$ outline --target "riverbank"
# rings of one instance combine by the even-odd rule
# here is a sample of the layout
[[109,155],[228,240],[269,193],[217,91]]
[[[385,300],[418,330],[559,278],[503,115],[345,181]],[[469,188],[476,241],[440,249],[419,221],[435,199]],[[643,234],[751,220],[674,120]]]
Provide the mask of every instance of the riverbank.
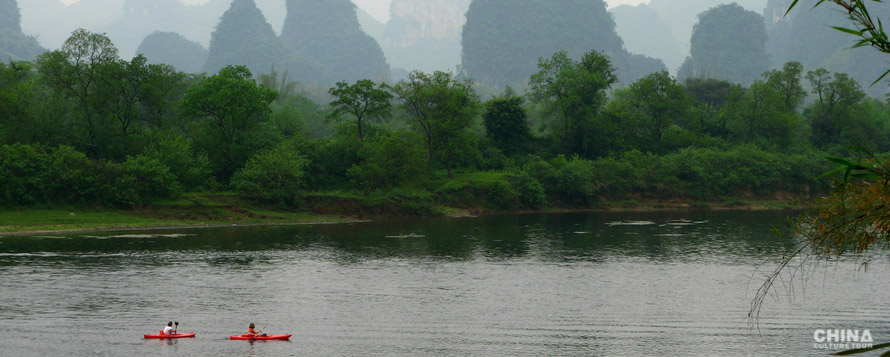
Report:
[[764,210],[803,209],[806,205],[798,201],[767,200],[699,202],[687,202],[679,200],[661,200],[598,202],[587,207],[545,207],[533,210],[499,209],[482,206],[455,207],[444,205],[423,197],[389,196],[373,197],[339,194],[315,194],[305,197],[303,208],[286,208],[258,205],[228,194],[188,194],[172,200],[130,209],[119,209],[95,207],[56,207],[52,208],[24,207],[0,210],[0,236],[62,233],[216,227],[227,226],[325,224],[355,222],[398,217],[473,216],[485,214],[591,211],[715,210]]

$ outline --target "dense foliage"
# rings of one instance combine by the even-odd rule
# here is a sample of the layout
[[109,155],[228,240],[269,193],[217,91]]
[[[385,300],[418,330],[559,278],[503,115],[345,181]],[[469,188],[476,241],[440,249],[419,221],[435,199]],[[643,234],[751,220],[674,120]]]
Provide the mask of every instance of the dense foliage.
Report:
[[[511,89],[482,103],[475,84],[445,72],[415,72],[392,86],[365,80],[339,83],[331,90],[304,86],[289,80],[289,72],[253,73],[245,66],[227,66],[210,75],[186,75],[167,65],[149,64],[143,56],[122,60],[108,37],[78,29],[61,49],[41,55],[36,63],[17,62],[0,66],[0,205],[98,204],[124,207],[144,205],[181,192],[228,191],[265,204],[313,209],[322,205],[387,212],[435,212],[435,204],[488,209],[518,209],[548,206],[589,207],[600,203],[642,200],[715,201],[808,197],[826,192],[829,185],[814,178],[829,168],[820,157],[848,153],[850,144],[866,145],[879,152],[889,151],[888,103],[869,98],[848,76],[789,63],[745,87],[722,80],[697,78],[682,83],[662,71],[650,73],[622,89],[614,89],[616,66],[605,54],[590,50],[577,60],[560,51],[540,60],[524,98]],[[396,205],[398,209],[381,209],[379,204]]]
[[533,73],[538,59],[549,57],[556,51],[566,51],[567,57],[576,59],[588,51],[595,50],[605,54],[615,63],[617,79],[625,83],[630,83],[647,74],[664,69],[664,65],[660,61],[641,56],[633,56],[624,49],[622,39],[616,34],[614,21],[601,0],[538,1],[534,0],[476,0],[471,5],[466,15],[467,21],[463,29],[462,41],[463,51],[461,68],[466,77],[477,81],[502,85],[523,85]]
[[733,3],[712,8],[700,15],[692,33],[690,55],[680,70],[680,75],[686,77],[709,77],[722,79],[741,84],[748,85],[769,67],[769,58],[766,53],[766,32],[762,16]]

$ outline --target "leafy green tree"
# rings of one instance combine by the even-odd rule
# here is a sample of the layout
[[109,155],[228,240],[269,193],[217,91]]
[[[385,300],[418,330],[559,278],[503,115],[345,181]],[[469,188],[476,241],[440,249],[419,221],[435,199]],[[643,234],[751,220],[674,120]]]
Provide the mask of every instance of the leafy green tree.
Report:
[[294,205],[304,187],[305,181],[305,168],[308,162],[291,142],[284,142],[274,148],[259,153],[251,158],[244,167],[233,176],[231,185],[238,192],[246,197],[288,205]]
[[736,139],[744,143],[755,143],[762,144],[771,143],[786,148],[793,143],[795,133],[800,131],[800,123],[797,113],[786,111],[787,105],[785,98],[776,88],[765,82],[756,80],[750,87],[741,92],[727,105],[725,113],[729,131],[734,135]]
[[213,145],[206,149],[215,149],[220,157],[220,161],[216,162],[215,172],[223,178],[228,177],[251,156],[254,143],[250,142],[251,134],[269,119],[270,105],[278,95],[274,90],[258,86],[252,78],[251,72],[244,66],[227,66],[189,91],[183,102],[184,114],[192,118],[206,120],[213,133]]
[[486,111],[483,115],[483,122],[488,139],[505,155],[510,156],[526,152],[533,143],[533,138],[521,97],[513,97],[511,98],[495,98],[485,103]]
[[169,132],[161,132],[158,139],[151,140],[152,144],[145,149],[145,156],[152,159],[156,159],[169,169],[169,172],[173,175],[180,186],[187,190],[195,190],[213,188],[214,183],[208,157],[202,153],[195,153],[192,142],[189,138]]
[[415,71],[410,73],[408,79],[401,81],[394,87],[394,91],[408,114],[410,121],[422,132],[428,151],[428,170],[432,170],[434,161],[437,161],[444,165],[449,178],[453,178],[452,165],[456,153],[458,153],[469,129],[478,113],[479,99],[470,82],[456,80],[451,73],[437,71],[432,74]]
[[397,132],[374,141],[370,141],[364,144],[358,153],[361,163],[351,167],[347,172],[354,185],[364,190],[365,195],[374,190],[402,186],[408,183],[415,182],[424,177],[426,169],[425,164],[427,153],[420,136],[412,132]]
[[[817,99],[809,112],[814,139],[816,143],[823,145],[840,143],[840,139],[843,134],[852,130],[856,130],[860,123],[854,115],[859,104],[865,99],[866,95],[857,82],[846,74],[836,73],[832,76],[826,69],[819,69],[808,72],[806,76]],[[849,143],[857,147],[857,143]]]
[[144,70],[147,76],[141,83],[138,97],[140,106],[141,120],[154,129],[167,128],[179,124],[177,120],[180,118],[180,104],[183,100],[187,91],[190,79],[182,72],[170,65],[162,64],[149,64]]
[[147,81],[149,74],[145,57],[139,55],[131,61],[119,60],[105,62],[101,66],[97,83],[96,94],[99,98],[105,98],[103,108],[117,124],[119,131],[117,135],[124,138],[134,133],[138,130],[137,126],[141,117],[137,107],[142,93],[143,83]]
[[642,122],[638,129],[642,131],[640,148],[655,152],[660,152],[665,133],[671,125],[681,125],[688,114],[690,104],[684,88],[675,81],[666,71],[651,74],[631,84],[629,93],[631,101],[641,114]]
[[726,119],[728,114],[732,114],[725,104],[735,98],[739,97],[738,93],[742,92],[741,86],[724,80],[709,78],[686,78],[684,85],[692,106],[690,117],[687,123],[690,129],[695,131],[699,134],[719,139],[728,139],[730,135]]
[[375,82],[365,79],[350,85],[344,81],[338,82],[335,88],[330,88],[329,93],[337,98],[329,103],[333,110],[327,118],[341,121],[345,115],[353,118],[356,123],[358,137],[359,141],[364,141],[363,121],[379,122],[388,118],[391,114],[391,102],[393,95],[387,91],[388,87],[385,83],[375,87]]
[[778,93],[782,95],[786,112],[793,112],[797,110],[806,98],[806,92],[801,83],[803,75],[803,65],[799,62],[789,62],[785,64],[781,70],[771,70],[762,74],[766,79],[766,83],[775,89]]
[[562,152],[568,154],[579,154],[588,158],[598,153],[590,151],[593,126],[596,117],[607,100],[606,92],[617,80],[611,63],[606,56],[595,51],[587,52],[579,62],[570,59],[566,51],[558,51],[549,59],[541,58],[538,65],[539,71],[532,76],[529,82],[530,88],[529,95],[534,102],[543,106],[545,113],[555,118],[555,123],[549,124],[549,129],[556,142],[560,143]]
[[760,74],[767,70],[770,61],[765,49],[767,37],[763,17],[755,12],[746,10],[737,4],[715,6],[699,15],[698,22],[694,27],[691,42],[690,55],[679,71],[681,77],[697,77],[701,76],[717,78],[745,85],[752,83]]
[[38,70],[44,83],[57,94],[72,101],[75,110],[73,123],[78,145],[91,155],[101,157],[108,155],[108,142],[113,134],[109,133],[109,127],[106,122],[104,100],[98,89],[103,68],[108,64],[119,60],[117,50],[109,38],[103,34],[95,34],[82,29],[74,31],[59,50],[45,53],[37,58]]

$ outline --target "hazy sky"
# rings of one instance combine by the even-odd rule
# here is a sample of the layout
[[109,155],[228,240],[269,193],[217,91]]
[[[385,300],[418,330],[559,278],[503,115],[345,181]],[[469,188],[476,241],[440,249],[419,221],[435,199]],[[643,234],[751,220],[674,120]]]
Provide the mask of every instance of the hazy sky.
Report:
[[[391,0],[351,0],[356,4],[370,14],[371,16],[384,23],[388,20],[389,16],[388,10]],[[648,3],[650,0],[605,0],[609,7],[613,7],[624,4],[635,5],[641,3]],[[181,2],[189,4],[203,3],[208,0],[180,0]],[[59,0],[66,4],[77,2],[79,0]],[[258,2],[271,1],[271,0],[254,0]],[[275,1],[284,1],[282,0],[273,0]]]

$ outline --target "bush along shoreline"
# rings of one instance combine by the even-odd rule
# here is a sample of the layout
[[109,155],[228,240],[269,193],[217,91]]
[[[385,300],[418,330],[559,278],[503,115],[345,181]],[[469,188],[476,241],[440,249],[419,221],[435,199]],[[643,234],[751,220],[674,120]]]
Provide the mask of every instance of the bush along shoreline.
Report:
[[[183,192],[188,185],[179,181],[159,159],[142,156],[130,157],[121,164],[89,159],[71,147],[15,144],[0,147],[0,193],[5,211],[13,211],[28,217],[53,209],[92,212],[99,216],[82,223],[80,229],[146,227],[227,223],[243,224],[330,221],[403,217],[462,215],[508,212],[534,212],[576,210],[736,208],[795,208],[826,192],[827,184],[815,179],[828,165],[818,156],[771,153],[745,146],[724,150],[710,149],[687,149],[661,156],[632,151],[621,156],[591,160],[559,156],[549,161],[530,155],[511,170],[489,171],[456,171],[450,179],[443,171],[417,180],[406,180],[404,186],[367,189],[369,182],[344,182],[340,189],[308,191],[306,177],[316,163],[288,150],[294,145],[278,147],[255,156],[232,179],[233,192]],[[0,230],[19,231],[54,229],[54,218],[28,218],[16,223],[13,215],[0,224]],[[57,229],[79,229],[60,222]],[[78,222],[73,215],[59,221]],[[101,211],[109,217],[104,223]]]

